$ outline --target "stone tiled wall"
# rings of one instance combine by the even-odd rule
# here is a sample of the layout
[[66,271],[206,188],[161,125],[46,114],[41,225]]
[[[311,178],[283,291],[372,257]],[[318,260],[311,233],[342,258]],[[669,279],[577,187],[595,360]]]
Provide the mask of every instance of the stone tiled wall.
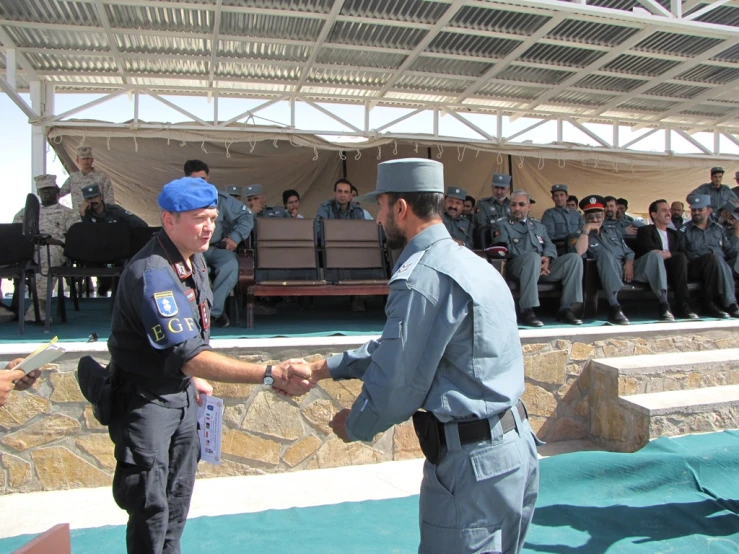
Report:
[[[373,442],[345,444],[336,438],[328,427],[328,422],[335,412],[352,404],[362,386],[358,381],[322,382],[308,394],[292,401],[279,398],[261,386],[214,383],[214,394],[225,399],[223,448],[224,460],[221,466],[200,463],[198,477],[246,475],[332,467],[421,457],[411,423],[405,422],[377,436]],[[5,493],[101,486],[111,483],[114,464],[113,451],[106,429],[98,424],[80,393],[73,373],[79,354],[66,356],[58,366],[50,366],[30,392],[12,392],[8,405],[0,410],[0,491]],[[625,424],[609,419],[607,411],[591,410],[589,359],[593,358],[732,347],[739,347],[739,336],[728,330],[689,336],[636,336],[619,340],[595,337],[586,341],[567,337],[551,340],[523,340],[527,388],[524,395],[534,429],[542,439],[551,442],[589,437],[594,417],[602,425],[616,426]],[[330,351],[314,347],[313,351],[295,350],[236,351],[225,352],[246,360],[260,362],[297,357],[326,356]]]

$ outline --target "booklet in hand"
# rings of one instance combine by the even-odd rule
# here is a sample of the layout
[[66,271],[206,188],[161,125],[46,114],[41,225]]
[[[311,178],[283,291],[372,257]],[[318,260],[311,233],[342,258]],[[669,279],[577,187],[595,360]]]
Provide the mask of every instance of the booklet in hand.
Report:
[[57,344],[58,337],[54,337],[50,342],[40,347],[35,351],[29,355],[13,369],[22,369],[26,375],[34,370],[54,361],[64,354],[65,350],[61,346]]

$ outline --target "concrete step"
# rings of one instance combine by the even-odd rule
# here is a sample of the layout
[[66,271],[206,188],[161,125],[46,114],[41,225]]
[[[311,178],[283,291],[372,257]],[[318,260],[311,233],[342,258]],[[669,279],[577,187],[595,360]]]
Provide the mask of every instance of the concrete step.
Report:
[[674,436],[700,432],[713,432],[722,430],[739,428],[739,385],[729,385],[690,390],[680,390],[625,396],[620,397],[620,403],[626,413],[626,418],[633,422],[635,432],[644,437],[644,443],[661,436]]
[[648,441],[663,435],[672,436],[696,432],[706,432],[739,427],[739,349],[718,350],[635,356],[592,360],[590,368],[591,377],[588,391],[590,438],[609,450],[631,452],[643,447]]

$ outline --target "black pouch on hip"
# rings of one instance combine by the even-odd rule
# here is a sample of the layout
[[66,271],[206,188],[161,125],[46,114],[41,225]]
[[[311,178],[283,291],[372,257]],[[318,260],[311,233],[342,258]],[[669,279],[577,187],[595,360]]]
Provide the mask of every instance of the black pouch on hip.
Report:
[[103,366],[89,356],[85,356],[78,362],[77,378],[81,391],[85,397],[93,405],[93,414],[100,424],[105,425],[109,425],[112,415],[112,395],[114,387],[113,382],[113,375],[108,366]]
[[421,449],[428,461],[433,464],[437,464],[441,458],[441,448],[442,446],[440,432],[440,423],[432,412],[418,411],[412,415],[412,419],[416,435],[418,437]]

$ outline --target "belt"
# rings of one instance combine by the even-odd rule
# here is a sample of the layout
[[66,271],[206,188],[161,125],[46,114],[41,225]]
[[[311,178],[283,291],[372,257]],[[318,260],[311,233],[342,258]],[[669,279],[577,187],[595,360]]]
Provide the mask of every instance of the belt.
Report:
[[[461,421],[457,423],[460,442],[462,445],[482,441],[491,440],[491,435],[490,424],[488,418],[483,420]],[[503,435],[515,428],[515,419],[511,408],[499,415]],[[528,417],[524,404],[519,401],[515,407],[517,410],[522,421]],[[446,445],[446,439],[444,429],[444,424],[440,423],[440,441],[442,445]]]

